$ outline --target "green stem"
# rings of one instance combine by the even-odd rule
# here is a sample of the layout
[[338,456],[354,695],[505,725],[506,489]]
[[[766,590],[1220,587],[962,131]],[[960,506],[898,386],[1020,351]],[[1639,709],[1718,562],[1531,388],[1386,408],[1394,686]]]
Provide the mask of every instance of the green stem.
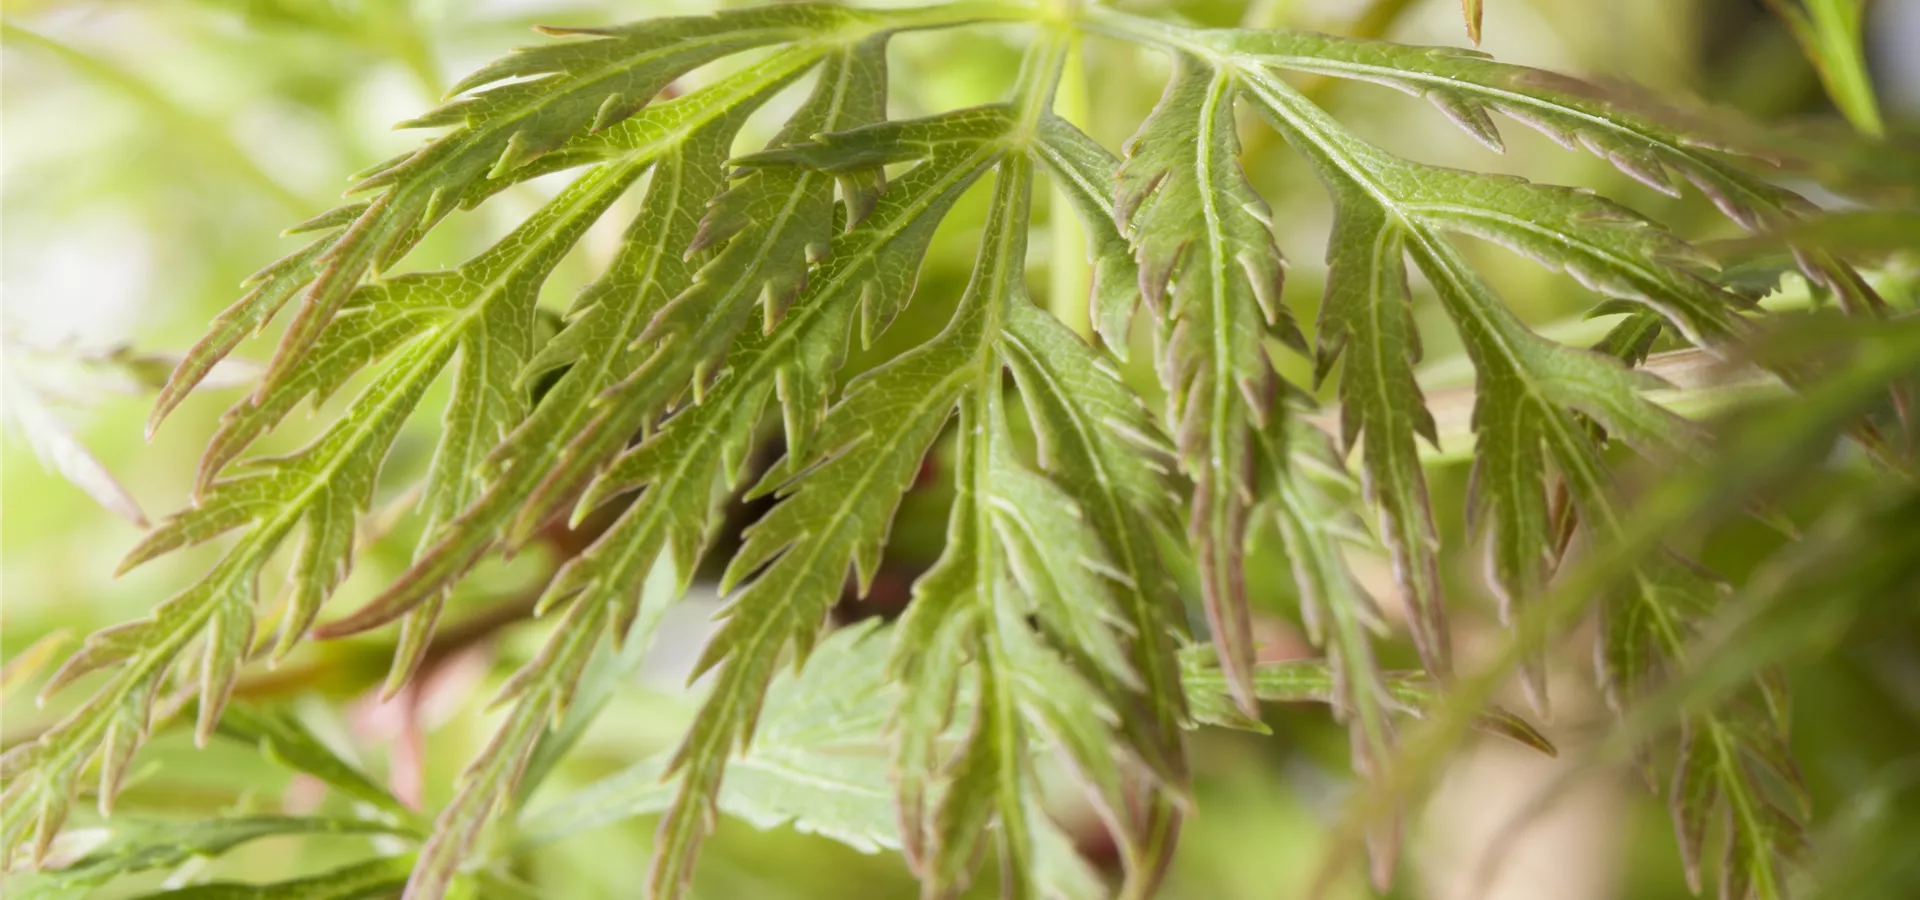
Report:
[[1347,36],[1366,39],[1383,39],[1415,4],[1418,0],[1374,0],[1361,14],[1341,33]]
[[997,2],[993,0],[962,0],[955,2],[877,12],[890,29],[938,29],[979,22],[1032,21],[1065,15],[1069,18],[1073,17],[1071,10],[1063,11],[1049,8],[1060,4],[1051,4],[1039,8],[1021,3]]
[[1914,377],[1920,370],[1920,329],[1889,335],[1879,346],[1861,349],[1849,369],[1810,387],[1800,408],[1810,413],[1774,427],[1757,420],[1725,442],[1716,458],[1664,480],[1635,503],[1632,525],[1615,540],[1595,545],[1517,618],[1509,637],[1476,673],[1453,682],[1448,700],[1408,734],[1385,777],[1365,785],[1349,803],[1334,830],[1331,850],[1317,880],[1327,884],[1361,842],[1367,823],[1394,813],[1404,797],[1419,796],[1434,784],[1451,752],[1469,736],[1471,725],[1532,652],[1566,630],[1679,529],[1720,516],[1737,505],[1743,491],[1804,465],[1883,394],[1886,383]]
[[250,154],[232,139],[223,123],[189,110],[135,74],[70,45],[7,22],[0,24],[0,42],[19,47],[29,47],[56,57],[75,72],[100,85],[126,96],[166,125],[169,132],[199,145],[208,168],[226,168],[254,184],[261,192],[302,218],[319,205],[278,181],[259,166]]
[[1252,29],[1265,29],[1277,27],[1282,22],[1290,18],[1293,10],[1294,0],[1252,0],[1240,20],[1240,27]]
[[388,0],[370,12],[370,38],[407,69],[430,101],[440,99],[446,91],[446,84],[440,73],[438,60],[414,10],[414,0]]
[[[1052,253],[1049,292],[1049,311],[1082,338],[1091,339],[1093,333],[1089,303],[1092,287],[1092,273],[1086,250],[1088,237],[1084,226],[1072,210],[1071,200],[1061,185],[1054,184],[1050,206],[1049,224]],[[1086,66],[1081,37],[1076,34],[1069,37],[1062,74],[1054,100],[1055,114],[1089,132],[1091,114]]]
[[1768,5],[1784,22],[1814,66],[1825,89],[1841,112],[1860,133],[1873,137],[1883,137],[1885,128],[1861,49],[1863,0],[1805,0],[1805,11],[1782,0],[1768,0]]

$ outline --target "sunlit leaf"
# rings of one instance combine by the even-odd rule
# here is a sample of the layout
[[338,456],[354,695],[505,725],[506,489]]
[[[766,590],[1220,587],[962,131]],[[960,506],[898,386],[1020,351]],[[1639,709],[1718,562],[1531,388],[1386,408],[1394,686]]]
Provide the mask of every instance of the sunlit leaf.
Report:
[[[873,11],[826,3],[757,4],[604,28],[561,28],[458,81],[442,105],[405,123],[436,135],[356,177],[350,201],[295,227],[308,243],[255,275],[160,387],[150,430],[291,306],[266,372],[218,423],[184,508],[128,553],[125,568],[221,539],[209,570],[137,620],[96,631],[44,684],[49,698],[84,679],[88,693],[1,758],[0,848],[16,867],[41,865],[85,782],[107,813],[141,746],[175,710],[192,709],[197,738],[231,737],[351,798],[370,819],[213,818],[167,832],[112,818],[107,846],[31,884],[88,886],[124,871],[169,867],[267,833],[353,832],[422,839],[417,852],[269,885],[205,884],[172,896],[403,896],[416,900],[495,890],[521,844],[640,814],[660,814],[647,895],[683,897],[718,815],[819,833],[863,850],[898,848],[931,899],[960,895],[992,858],[1005,896],[1093,897],[1108,890],[1048,815],[1046,771],[1063,769],[1114,842],[1123,896],[1155,893],[1195,799],[1185,730],[1204,722],[1258,730],[1262,701],[1322,701],[1345,726],[1368,814],[1334,842],[1372,845],[1375,882],[1387,889],[1408,791],[1430,770],[1406,718],[1487,730],[1552,753],[1538,730],[1488,703],[1481,675],[1453,670],[1446,589],[1471,592],[1427,482],[1436,444],[1473,437],[1468,536],[1509,635],[1491,650],[1545,708],[1542,649],[1575,611],[1598,608],[1600,683],[1648,761],[1667,789],[1685,870],[1731,895],[1783,896],[1808,817],[1776,663],[1850,626],[1872,603],[1847,584],[1895,592],[1907,573],[1889,540],[1852,554],[1825,532],[1744,587],[1708,575],[1685,555],[1724,508],[1766,506],[1752,485],[1821,459],[1847,429],[1891,483],[1910,472],[1905,402],[1916,349],[1893,271],[1887,301],[1853,265],[1904,236],[1899,212],[1870,210],[1832,217],[1748,167],[1784,143],[1744,126],[1463,51],[1277,31],[1191,28],[1101,5],[963,1]],[[283,662],[307,643],[398,624],[389,701],[438,653],[437,619],[488,559],[522,551],[548,567],[526,598],[501,608],[557,617],[536,647],[508,641],[501,709],[431,826],[286,714],[231,704],[253,662]],[[1518,120],[1673,197],[1692,182],[1778,259],[1728,272],[1673,231],[1592,192],[1408,160],[1367,143],[1287,79],[1291,73],[1372,81],[1427,99],[1486,147],[1503,147],[1496,115]],[[725,607],[692,672],[703,695],[675,749],[528,815],[523,809],[641,665],[667,607],[717,569]],[[1243,162],[1242,126],[1276,134],[1332,198],[1326,278],[1310,345],[1282,301],[1283,237]],[[887,96],[898,33],[995,23],[1025,55],[1001,102],[887,118],[937,95]],[[1643,365],[1667,333],[1701,359],[1749,354],[1791,397],[1712,447]],[[1111,122],[1052,106],[1063,70],[1099,58],[1068,49],[1107,38],[1166,53],[1171,77],[1120,155],[1094,140]],[[1598,312],[1628,315],[1590,349],[1536,334],[1470,261],[1462,237],[1496,244],[1599,295]],[[954,479],[945,535],[894,624],[831,630],[832,610],[874,588],[908,495],[937,474]],[[44,378],[19,394],[10,351],[7,407],[56,467],[130,518],[138,510],[55,417]],[[1249,547],[1277,545],[1285,556],[1251,574],[1289,573],[1316,662],[1262,663],[1249,592]],[[447,268],[406,270],[411,252],[444,222],[511,190],[545,199],[489,247]],[[389,493],[418,508],[419,550],[375,553],[402,571],[355,612],[326,613],[359,555],[405,513],[373,518]],[[1457,333],[1474,388],[1423,388],[1420,305],[1431,300]],[[1030,252],[1076,293],[1090,267],[1092,346],[1027,295]],[[1857,316],[1837,339],[1823,318],[1767,342],[1756,297],[1801,293]],[[926,257],[950,241],[975,259],[960,296],[916,289]],[[1857,31],[1859,3],[1809,2],[1796,28],[1825,42]],[[1120,367],[1137,318],[1151,318],[1160,393]],[[1041,176],[1079,225],[1036,236],[1032,194]],[[262,455],[306,403],[328,411],[305,447]],[[565,261],[598,268],[561,315],[544,294]],[[1386,672],[1392,622],[1404,622],[1426,673]],[[1694,484],[1621,480],[1616,458],[1687,471]],[[1391,577],[1367,591],[1348,564],[1383,550]],[[602,254],[580,249],[615,210],[630,217]],[[373,41],[426,71],[406,27]],[[1867,519],[1832,521],[1904,526],[1892,491]],[[1309,410],[1298,353],[1333,405]],[[38,667],[32,649],[6,669],[7,688]],[[288,17],[343,28],[357,10]],[[1782,596],[1825,591],[1832,604],[1791,605]],[[261,594],[261,577],[286,571],[284,594]],[[1484,4],[1461,5],[1476,43]],[[1719,627],[1751,653],[1719,653]],[[1862,94],[1835,90],[1860,123]]]

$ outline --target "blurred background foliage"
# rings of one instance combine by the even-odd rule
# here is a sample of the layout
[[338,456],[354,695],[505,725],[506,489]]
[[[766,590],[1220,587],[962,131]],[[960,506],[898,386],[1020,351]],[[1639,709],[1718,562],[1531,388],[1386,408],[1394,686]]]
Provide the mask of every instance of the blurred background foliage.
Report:
[[[213,547],[173,555],[117,580],[113,565],[140,533],[136,520],[181,506],[201,444],[237,391],[222,387],[189,401],[149,443],[141,435],[154,378],[235,295],[241,278],[295,246],[279,230],[331,205],[346,176],[415,143],[388,126],[433,104],[450,80],[529,38],[530,24],[596,24],[707,8],[700,0],[8,0],[1,40],[4,82],[4,353],[9,417],[4,453],[0,648],[6,655],[4,745],[29,739],[61,712],[33,704],[34,674],[96,628],[137,617],[208,563]],[[1920,2],[1865,3],[1862,46],[1833,35],[1832,2],[1732,0],[1498,0],[1487,5],[1483,49],[1501,59],[1725,106],[1805,142],[1844,132],[1910,134],[1920,119]],[[1412,829],[1409,870],[1392,897],[1659,898],[1687,896],[1664,807],[1626,767],[1585,765],[1610,723],[1591,687],[1590,634],[1577,632],[1552,652],[1558,761],[1490,741],[1446,762],[1438,791]],[[525,619],[539,584],[584,536],[555,532],[534,551],[484,570],[456,596],[424,677],[391,703],[376,702],[392,636],[311,645],[279,669],[248,675],[240,698],[287,709],[409,803],[431,812],[492,727],[483,701],[538,644],[545,626]],[[1906,599],[1794,644],[1785,659],[1798,710],[1794,743],[1816,804],[1818,861],[1856,896],[1912,896],[1920,831],[1920,607],[1895,565],[1890,590]],[[1302,896],[1351,784],[1344,733],[1319,706],[1272,706],[1269,737],[1201,731],[1194,743],[1198,815],[1188,827],[1164,897],[1226,899]],[[1416,159],[1593,187],[1704,243],[1740,237],[1698,194],[1672,199],[1520,128],[1507,129],[1509,153],[1496,159],[1413,99],[1361,85],[1309,85],[1359,135]],[[710,898],[881,898],[914,896],[913,881],[892,853],[863,854],[822,837],[726,821],[704,857],[696,888]],[[124,817],[301,811],[341,800],[241,743],[217,740],[203,751],[171,732],[144,754],[117,809]],[[671,745],[695,707],[682,683],[715,604],[697,593],[672,612],[658,649],[543,790],[556,797]],[[1466,40],[1452,0],[1148,0],[1128,6],[1209,24],[1291,27],[1457,46]],[[496,896],[635,897],[652,821],[641,818],[511,852],[483,892]],[[893,115],[910,116],[996,99],[1011,80],[1020,48],[989,30],[903,37],[893,45]],[[1273,206],[1277,236],[1292,265],[1285,299],[1304,322],[1318,306],[1331,208],[1301,162],[1264,134],[1247,142],[1245,165]],[[374,835],[322,835],[257,840],[221,857],[124,878],[100,896],[135,896],[174,882],[289,878],[363,858]],[[1116,149],[1160,93],[1165,61],[1095,41],[1087,46],[1084,127]],[[1605,327],[1579,320],[1595,299],[1571,280],[1478,244],[1466,248],[1524,319],[1564,339],[1596,339]],[[985,203],[982,191],[949,218],[922,275],[920,300],[872,352],[876,358],[931,334],[965,282]],[[887,611],[939,551],[947,487],[931,476],[903,508],[875,599],[842,609],[847,620]],[[435,231],[411,265],[451,265],[505,232],[565,182],[531,181]],[[1260,533],[1250,566],[1267,657],[1305,653],[1277,536]],[[394,513],[373,523],[340,609],[351,609],[403,569],[418,532],[404,496],[385,497]],[[1873,276],[1895,308],[1912,309],[1916,276],[1911,215],[1828,238],[1872,250]],[[1792,520],[1815,522],[1877,483],[1854,458],[1807,471],[1778,501]],[[1739,584],[1790,541],[1779,529],[1738,521],[1705,536],[1702,560]],[[1451,331],[1425,299],[1426,383],[1438,413],[1452,403],[1463,425],[1468,384]],[[1460,643],[1470,659],[1504,640],[1466,554],[1448,565]],[[1833,145],[1823,159],[1850,180],[1897,198],[1919,194],[1898,160]],[[1462,426],[1434,470],[1435,507],[1447,547],[1464,545]],[[624,216],[615,211],[548,283],[545,304],[556,309],[606,260]],[[1035,297],[1073,289],[1078,237],[1037,232],[1032,253]],[[1095,819],[1063,790],[1056,814],[1095,864],[1115,863]],[[432,435],[412,434],[395,448],[394,481],[424,469]],[[1356,561],[1376,594],[1392,593],[1383,560]],[[60,850],[78,854],[100,820],[86,816]],[[271,440],[290,450],[314,432],[288,426]],[[1808,181],[1792,186],[1837,207],[1847,200]],[[1791,277],[1775,303],[1805,303],[1805,288]],[[1369,896],[1356,878],[1336,884],[1329,898]],[[1556,800],[1544,813],[1512,825],[1547,790]],[[770,130],[749,128],[743,139],[758,147]],[[1403,641],[1390,664],[1414,663]],[[1497,844],[1497,871],[1480,865]]]

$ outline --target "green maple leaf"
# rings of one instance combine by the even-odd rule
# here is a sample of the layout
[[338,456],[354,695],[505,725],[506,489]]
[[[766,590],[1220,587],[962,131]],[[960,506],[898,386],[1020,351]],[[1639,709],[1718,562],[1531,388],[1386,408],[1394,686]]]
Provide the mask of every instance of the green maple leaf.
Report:
[[1171,394],[1167,418],[1178,443],[1182,465],[1197,483],[1189,528],[1199,561],[1208,620],[1241,704],[1250,711],[1254,702],[1247,677],[1254,655],[1242,568],[1248,509],[1252,504],[1258,430],[1277,425],[1279,381],[1263,345],[1269,329],[1300,342],[1278,301],[1284,265],[1273,242],[1265,203],[1253,191],[1238,167],[1233,105],[1237,90],[1232,75],[1190,55],[1176,54],[1174,75],[1159,103],[1128,144],[1128,160],[1119,170],[1114,206],[1138,257],[1141,292],[1162,318],[1160,373]]
[[[563,619],[500,695],[511,708],[406,867],[408,898],[443,897],[604,702],[610,676],[644,653],[662,609],[686,590],[776,404],[787,454],[746,493],[777,500],[727,564],[725,618],[698,662],[713,686],[675,753],[642,764],[575,819],[663,812],[649,892],[680,896],[716,815],[801,824],[860,847],[900,847],[935,897],[962,891],[990,843],[1016,897],[1098,892],[1036,804],[1035,753],[1060,754],[1120,843],[1131,895],[1154,890],[1189,802],[1183,730],[1199,722],[1251,726],[1261,700],[1324,699],[1349,726],[1358,771],[1381,778],[1393,749],[1393,717],[1437,702],[1427,680],[1378,667],[1379,613],[1344,567],[1348,548],[1373,544],[1352,497],[1372,506],[1423,661],[1434,677],[1450,667],[1438,543],[1418,443],[1438,436],[1417,380],[1411,262],[1453,324],[1475,369],[1473,525],[1507,616],[1541,592],[1576,524],[1602,542],[1631,535],[1599,450],[1607,439],[1655,456],[1697,453],[1694,430],[1644,396],[1658,381],[1631,369],[1663,328],[1710,349],[1745,336],[1752,303],[1719,285],[1702,255],[1660,226],[1587,192],[1401,160],[1360,141],[1280,78],[1279,69],[1379,82],[1426,98],[1495,150],[1497,112],[1600,155],[1661,192],[1696,183],[1745,228],[1781,230],[1812,207],[1735,164],[1720,128],[1475,54],[1290,33],[1186,29],[1109,9],[964,2],[885,11],[789,3],[577,31],[483,67],[412,126],[444,129],[423,146],[360,175],[358,200],[296,227],[311,242],[255,276],[162,389],[153,425],[290,303],[297,308],[259,388],[223,417],[196,478],[195,506],[161,523],[128,557],[127,566],[232,533],[236,539],[204,577],[141,620],[94,634],[46,689],[101,671],[101,685],[63,721],[5,756],[0,849],[46,850],[82,778],[98,774],[104,806],[152,728],[196,694],[198,734],[235,734],[396,815],[386,797],[283,721],[220,715],[246,663],[294,651],[350,569],[359,522],[380,490],[386,457],[441,378],[450,398],[419,494],[428,539],[406,572],[362,610],[318,626],[325,637],[401,622],[391,691],[423,660],[443,601],[488,554],[522,545],[549,522],[626,501],[602,536],[553,575],[537,607]],[[1804,814],[1768,787],[1795,784],[1776,686],[1760,678],[1741,697],[1688,714],[1672,791],[1683,854],[1696,881],[1705,816],[1730,816],[1722,889],[1776,896]],[[1236,113],[1253,109],[1312,167],[1335,201],[1327,288],[1312,350],[1317,378],[1338,377],[1338,440],[1293,425],[1299,394],[1276,373],[1278,343],[1307,348],[1280,300],[1284,266],[1263,201],[1240,168]],[[1009,101],[896,122],[885,119],[888,38],[902,30],[1013,20],[1039,27]],[[1623,706],[1689,663],[1686,647],[1719,588],[1669,555],[1636,563],[1604,614],[1606,679]],[[899,502],[947,433],[958,449],[947,546],[889,635],[825,636],[829,609],[873,580]],[[1175,64],[1164,95],[1119,158],[1049,109],[1074,31],[1165,49]],[[1550,342],[1526,328],[1453,246],[1454,234],[1498,243],[1636,310],[1594,352]],[[990,171],[995,185],[976,267],[954,317],[938,335],[841,384],[851,342],[867,346],[910,306],[934,230]],[[1028,300],[1024,283],[1034,172],[1044,171],[1085,226],[1096,349]],[[1257,666],[1242,560],[1251,523],[1270,518],[1281,535],[1320,662]],[[579,168],[576,180],[494,246],[449,271],[393,272],[441,220],[532,177]],[[542,285],[583,234],[631,190],[643,195],[613,258],[548,335],[536,318]],[[1159,427],[1112,364],[1141,306],[1152,317],[1167,408]],[[314,442],[284,457],[248,456],[302,402],[320,404],[356,379],[365,386]],[[1827,247],[1799,256],[1807,277],[1857,313],[1883,304]],[[258,578],[296,532],[288,595],[271,648],[257,639]],[[809,78],[808,92],[763,150],[728,160],[751,117]],[[328,896],[391,887],[395,867],[370,866],[268,888]],[[1187,647],[1180,573],[1196,570],[1212,647]],[[1490,710],[1482,724],[1524,742],[1543,743],[1516,717]],[[1375,828],[1375,877],[1385,881],[1396,824]],[[873,749],[858,767],[820,751],[843,738]],[[849,791],[843,806],[804,785],[809,772]],[[721,76],[704,67],[747,53]],[[1032,434],[1009,427],[1016,402]]]
[[[684,884],[700,838],[709,827],[727,757],[751,735],[766,688],[789,645],[804,661],[852,569],[860,593],[871,583],[894,509],[919,469],[922,458],[981,366],[986,324],[957,318],[941,335],[854,381],[816,427],[807,371],[786,382],[789,413],[789,454],[763,477],[755,493],[776,493],[781,502],[747,532],[722,581],[723,591],[752,578],[729,603],[725,621],[696,666],[697,673],[718,667],[714,689],[668,769],[684,780],[664,819],[651,883],[655,891],[669,892]],[[919,157],[921,165],[888,188],[873,212],[840,241],[859,249],[845,257],[847,269],[821,273],[774,334],[801,341],[800,355],[841,353],[856,314],[868,329],[893,317],[930,229],[920,214],[929,203],[944,205],[1004,152],[1005,115],[989,112],[855,130],[842,139],[860,153],[861,169]],[[759,156],[759,165],[797,164],[827,145],[807,145]]]

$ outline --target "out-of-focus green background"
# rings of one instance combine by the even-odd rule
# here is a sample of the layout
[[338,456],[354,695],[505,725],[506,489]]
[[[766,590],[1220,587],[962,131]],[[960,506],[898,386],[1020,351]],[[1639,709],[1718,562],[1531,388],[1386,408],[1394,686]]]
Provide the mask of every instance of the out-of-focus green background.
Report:
[[[11,0],[5,6],[0,214],[7,402],[64,422],[151,519],[183,504],[200,447],[237,389],[205,391],[143,441],[152,373],[195,340],[244,276],[295,246],[279,230],[331,206],[348,175],[419,141],[388,126],[427,108],[456,77],[531,37],[529,24],[595,24],[702,9],[696,0],[609,2],[534,0]],[[1410,833],[1409,865],[1393,896],[1435,898],[1658,898],[1686,896],[1664,811],[1626,772],[1591,773],[1506,848],[1509,863],[1484,884],[1475,866],[1510,817],[1558,777],[1564,764],[1491,742],[1464,755]],[[1764,121],[1834,116],[1810,65],[1759,0],[1489,0],[1484,49],[1503,59],[1727,105]],[[1318,707],[1272,709],[1273,737],[1203,733],[1195,738],[1198,804],[1164,897],[1231,900],[1296,896],[1311,873],[1327,823],[1350,786],[1343,734]],[[249,676],[242,695],[291,704],[324,733],[432,810],[491,728],[481,702],[538,643],[542,625],[488,628],[437,662],[416,692],[382,708],[369,697],[384,667],[383,638],[308,648],[281,669]],[[137,616],[193,578],[211,556],[181,552],[114,579],[114,565],[141,532],[37,461],[26,431],[59,426],[9,420],[0,485],[0,646],[7,658]],[[1920,742],[1920,678],[1868,650],[1792,674],[1800,696],[1800,745],[1823,819],[1875,784]],[[1507,155],[1493,157],[1416,99],[1351,83],[1318,95],[1362,136],[1420,160],[1595,187],[1699,240],[1730,236],[1733,229],[1698,196],[1676,201],[1637,185],[1601,161],[1509,125]],[[818,837],[725,822],[697,881],[704,897],[911,897],[916,893],[898,858],[858,853]],[[248,751],[166,735],[144,754],[119,809],[128,815],[298,808],[309,789]],[[547,791],[555,795],[671,743],[696,699],[679,687],[714,603],[699,595],[671,616],[645,683],[623,694]],[[997,98],[1019,53],[1008,33],[978,31],[899,38],[893,53],[894,115],[908,116]],[[1240,23],[1348,32],[1367,6],[1406,6],[1383,35],[1396,41],[1461,45],[1465,39],[1454,0],[1377,4],[1355,0],[1169,0],[1128,5],[1221,25]],[[1246,165],[1273,206],[1279,242],[1293,264],[1285,298],[1304,321],[1317,305],[1330,212],[1319,187],[1278,142],[1249,132]],[[515,873],[534,897],[638,897],[651,821],[641,819],[528,853]],[[1084,127],[1116,150],[1159,93],[1164,61],[1092,42]],[[1920,104],[1920,2],[1886,0],[1870,6],[1869,48],[1890,120],[1911,123]],[[418,268],[456,263],[502,233],[565,182],[549,177],[518,187],[442,228],[408,262]],[[1571,281],[1483,245],[1467,248],[1526,319],[1545,324],[1576,318],[1595,299]],[[284,877],[350,858],[360,837],[261,841],[217,863],[221,878]],[[1587,635],[1575,636],[1558,656],[1555,739],[1576,749],[1605,724],[1589,685]],[[921,280],[926,304],[951,302],[969,268],[983,198],[973,198],[946,224]],[[939,549],[941,493],[936,487],[907,503],[882,588],[898,591]],[[1302,651],[1278,543],[1265,534],[1253,571],[1269,653]],[[480,571],[445,620],[461,623],[515,601],[553,565],[539,553]],[[393,533],[369,545],[336,609],[349,608],[403,567],[419,528],[391,490]],[[558,307],[608,258],[625,216],[616,209],[552,279],[545,302]],[[46,726],[62,707],[35,708],[30,684],[7,697],[0,737],[8,747]],[[1492,642],[1492,619],[1460,561],[1455,570],[1465,652]],[[1443,530],[1458,547],[1465,469],[1449,464],[1434,479]],[[423,469],[433,421],[426,415],[395,450],[392,481]],[[1729,539],[1716,561],[1737,572],[1779,539],[1759,530]],[[1441,369],[1457,344],[1437,315],[1422,314],[1430,363]],[[1058,814],[1098,858],[1098,826],[1062,792]],[[1034,290],[1044,301],[1056,252],[1043,232],[1034,239]],[[944,316],[907,314],[884,341],[888,347],[929,332]],[[314,430],[295,422],[264,447],[291,449]],[[1381,563],[1360,561],[1374,588],[1387,591]],[[421,734],[418,772],[406,742]],[[1330,896],[1366,896],[1355,882]],[[239,354],[264,359],[264,339]]]

